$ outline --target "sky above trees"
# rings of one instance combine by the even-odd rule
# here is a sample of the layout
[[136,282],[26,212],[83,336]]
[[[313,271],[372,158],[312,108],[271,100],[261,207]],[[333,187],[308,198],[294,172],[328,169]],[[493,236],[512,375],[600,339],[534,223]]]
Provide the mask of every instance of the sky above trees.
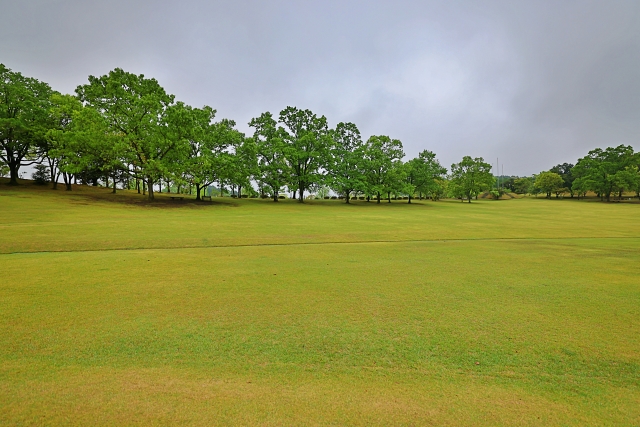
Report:
[[466,155],[501,160],[505,174],[527,175],[566,161],[571,162],[593,148],[629,144],[640,150],[640,6],[637,1],[547,1],[525,2],[503,1],[224,1],[186,0],[182,2],[105,0],[96,3],[77,0],[34,0],[27,2],[4,2],[2,15],[10,17],[0,28],[0,60],[8,67],[47,82],[58,91],[72,93],[77,85],[87,83],[87,75],[102,75],[116,67],[155,78],[171,93],[193,106],[212,105],[220,116],[235,119],[241,130],[250,133],[247,122],[264,111],[279,111],[284,104],[308,108],[337,122],[356,122],[362,134],[385,134],[401,140],[409,159],[425,148],[435,152],[447,167]]

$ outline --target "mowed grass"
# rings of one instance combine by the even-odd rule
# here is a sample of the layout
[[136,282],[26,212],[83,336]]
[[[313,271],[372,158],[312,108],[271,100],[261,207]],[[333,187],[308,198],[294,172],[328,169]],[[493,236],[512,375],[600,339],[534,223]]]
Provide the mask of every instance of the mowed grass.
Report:
[[526,425],[640,425],[640,213],[638,205],[527,199],[465,203],[449,201],[436,202],[344,205],[335,200],[305,204],[242,200],[198,204],[163,201],[145,205],[137,194],[110,195],[107,190],[78,187],[72,194],[26,186],[17,189],[1,186],[0,201],[0,423],[12,425]]

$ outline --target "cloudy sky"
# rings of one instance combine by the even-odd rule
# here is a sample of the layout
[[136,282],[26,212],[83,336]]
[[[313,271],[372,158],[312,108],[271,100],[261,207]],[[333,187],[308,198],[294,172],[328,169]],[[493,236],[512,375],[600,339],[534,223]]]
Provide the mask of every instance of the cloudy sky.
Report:
[[629,143],[640,150],[640,1],[553,0],[383,1],[245,1],[27,0],[0,0],[0,61],[12,69],[48,82],[55,90],[70,93],[90,75],[101,75],[116,67],[155,78],[178,99],[195,106],[209,105],[218,110],[218,117],[234,118],[242,131],[251,131],[245,123],[265,110],[276,113],[289,104],[325,115],[332,126],[341,121],[356,122],[365,138],[372,134],[386,134],[401,140],[409,157],[424,149],[433,150],[446,167],[464,155],[481,156],[493,163],[498,156],[506,174],[529,175],[563,162],[573,162],[592,148]]

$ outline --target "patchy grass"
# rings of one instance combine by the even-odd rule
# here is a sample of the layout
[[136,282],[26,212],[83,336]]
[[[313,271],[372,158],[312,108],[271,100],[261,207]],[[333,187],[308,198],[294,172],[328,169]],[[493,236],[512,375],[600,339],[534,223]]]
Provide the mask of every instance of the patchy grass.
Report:
[[226,200],[215,203],[174,202],[136,203],[140,196],[126,192],[114,197],[107,190],[81,187],[70,193],[29,187],[1,188],[0,193],[0,266],[0,423],[24,425],[216,424],[307,425],[637,425],[640,421],[640,282],[636,271],[640,258],[637,205],[526,199],[502,201],[373,204],[359,201],[350,207],[332,200],[300,205],[292,201]]

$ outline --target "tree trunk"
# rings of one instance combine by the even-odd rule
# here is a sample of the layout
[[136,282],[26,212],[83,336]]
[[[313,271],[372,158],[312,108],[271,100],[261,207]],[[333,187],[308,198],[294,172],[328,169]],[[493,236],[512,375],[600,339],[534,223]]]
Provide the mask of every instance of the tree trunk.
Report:
[[606,201],[609,202],[610,202],[610,198],[611,192],[607,192],[606,195]]
[[196,183],[196,201],[200,201],[201,199],[200,195],[200,191],[201,189],[200,184]]
[[408,198],[408,204],[411,204],[411,195],[409,195]]
[[148,198],[149,200],[153,200],[154,199],[153,182],[151,178],[148,178]]
[[144,179],[140,180],[142,181],[142,194],[143,196],[146,195],[146,180]]
[[298,198],[299,203],[304,203],[304,186],[301,184],[300,183],[299,190],[299,200]]
[[346,204],[350,204],[350,191],[347,191],[345,196],[345,200]]
[[18,185],[17,181],[18,177],[19,164],[13,161],[9,161],[10,175],[10,180],[9,185]]
[[377,204],[380,204],[380,199],[381,201],[380,196],[380,192],[377,192]]
[[274,202],[278,202],[279,194],[275,187],[272,187],[273,191],[273,200]]

